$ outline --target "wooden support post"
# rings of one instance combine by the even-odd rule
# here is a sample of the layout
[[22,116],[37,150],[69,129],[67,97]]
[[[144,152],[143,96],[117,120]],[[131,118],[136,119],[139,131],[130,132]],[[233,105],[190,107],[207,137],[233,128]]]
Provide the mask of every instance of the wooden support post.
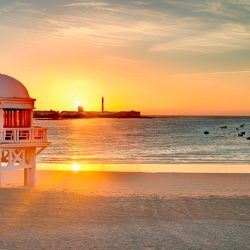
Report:
[[31,148],[29,154],[30,152],[30,167],[25,169],[24,170],[24,185],[27,186],[31,187],[35,187],[36,179],[36,148]]
[[27,186],[28,186],[29,180],[28,179],[29,177],[28,170],[26,167],[24,170],[24,185]]

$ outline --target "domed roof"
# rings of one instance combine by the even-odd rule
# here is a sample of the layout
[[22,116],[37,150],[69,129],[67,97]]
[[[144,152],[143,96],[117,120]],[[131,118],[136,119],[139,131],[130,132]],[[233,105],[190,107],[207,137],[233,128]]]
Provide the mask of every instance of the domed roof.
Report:
[[30,98],[27,90],[23,84],[17,80],[9,76],[2,74],[0,74],[0,98],[26,98],[24,99]]

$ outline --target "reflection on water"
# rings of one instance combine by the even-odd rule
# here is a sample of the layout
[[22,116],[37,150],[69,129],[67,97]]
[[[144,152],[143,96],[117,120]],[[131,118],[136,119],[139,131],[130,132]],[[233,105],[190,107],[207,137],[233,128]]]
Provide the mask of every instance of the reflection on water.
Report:
[[76,163],[72,164],[54,164],[38,163],[38,169],[41,170],[69,171],[74,171],[97,172],[133,172],[156,173],[250,173],[250,165],[244,164],[245,165],[225,164],[91,164],[83,164],[85,163],[80,164]]
[[[122,163],[145,164],[156,163],[160,164],[185,163],[225,163],[246,164],[250,163],[250,141],[246,140],[246,137],[250,136],[250,118],[176,118],[158,118],[156,119],[93,119],[71,120],[45,121],[35,121],[39,125],[45,126],[49,128],[49,138],[51,145],[38,158],[38,162],[43,163],[67,163],[72,164],[76,163],[81,164],[88,163],[99,164]],[[242,130],[246,133],[245,137],[238,137],[238,133]],[[204,136],[204,130],[208,130],[210,134]],[[227,125],[227,129],[221,129],[221,125]],[[240,124],[245,124],[245,128],[240,128]]]

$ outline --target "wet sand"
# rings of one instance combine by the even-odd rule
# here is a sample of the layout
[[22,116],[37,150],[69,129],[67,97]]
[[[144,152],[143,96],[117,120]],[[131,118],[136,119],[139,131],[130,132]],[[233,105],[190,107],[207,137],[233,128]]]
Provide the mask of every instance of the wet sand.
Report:
[[160,174],[132,173],[72,172],[38,171],[36,188],[15,188],[7,184],[0,191],[0,249],[249,249],[250,243],[250,174],[180,174],[168,173]]

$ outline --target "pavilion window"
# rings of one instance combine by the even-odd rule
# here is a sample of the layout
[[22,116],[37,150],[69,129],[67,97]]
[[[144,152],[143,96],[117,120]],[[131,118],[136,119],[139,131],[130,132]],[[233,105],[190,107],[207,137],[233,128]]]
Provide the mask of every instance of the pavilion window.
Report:
[[17,128],[30,127],[31,125],[31,110],[17,109],[4,109],[4,128]]

